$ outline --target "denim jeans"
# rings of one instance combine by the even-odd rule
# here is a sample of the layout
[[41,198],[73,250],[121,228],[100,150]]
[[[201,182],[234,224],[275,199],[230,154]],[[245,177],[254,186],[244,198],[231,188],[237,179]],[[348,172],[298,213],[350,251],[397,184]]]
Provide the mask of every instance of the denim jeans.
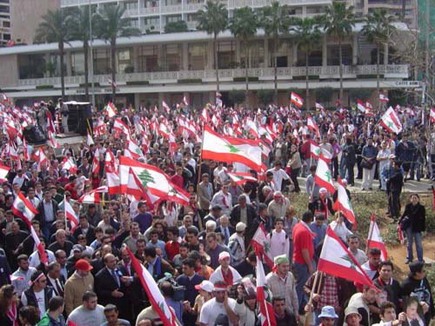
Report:
[[414,232],[412,231],[412,227],[410,227],[406,230],[407,240],[407,258],[409,261],[413,261],[413,243],[415,238],[415,243],[417,255],[417,257],[419,261],[423,261],[423,252],[422,239],[421,232]]
[[[294,262],[293,263],[293,271],[295,275],[297,281],[296,282],[296,290],[298,298],[300,311],[303,310],[303,309],[305,305],[308,301],[307,295],[306,295],[304,290],[303,289],[304,285],[311,275],[309,274],[308,267],[306,264],[301,264]],[[315,269],[315,264],[313,260],[311,263],[314,269]]]

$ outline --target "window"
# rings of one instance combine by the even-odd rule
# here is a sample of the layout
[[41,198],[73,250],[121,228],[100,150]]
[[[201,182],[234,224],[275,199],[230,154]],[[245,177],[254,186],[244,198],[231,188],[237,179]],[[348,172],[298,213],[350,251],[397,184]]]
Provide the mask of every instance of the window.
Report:
[[164,70],[169,71],[176,71],[180,70],[181,66],[182,58],[182,49],[180,44],[169,44],[163,46],[163,53],[165,57],[165,59]]
[[9,28],[10,26],[10,22],[8,21],[3,21],[2,23],[3,27],[5,27]]
[[80,75],[84,75],[85,71],[84,58],[84,53],[80,52],[73,52],[75,53],[71,53],[71,67],[72,75],[75,76]]
[[144,45],[140,47],[139,46],[138,55],[138,66],[140,72],[148,72],[159,71],[158,56],[158,47],[155,45]]
[[120,73],[130,73],[134,71],[134,70],[131,59],[131,49],[119,49],[117,54],[118,56],[118,61],[117,72]]
[[221,69],[227,69],[234,68],[236,64],[235,55],[235,41],[220,41],[222,42],[218,42],[218,68]]
[[[248,67],[250,68],[254,68],[263,67],[264,61],[264,41],[262,40],[255,40],[250,42],[249,49],[248,61],[249,61]],[[245,57],[245,48],[241,49],[241,67],[245,67],[246,58]]]
[[96,75],[101,74],[109,74],[111,69],[110,68],[110,49],[95,49],[94,52],[94,72]]
[[47,66],[44,59],[44,55],[36,54],[30,55],[18,55],[18,63],[19,77],[20,79],[39,78],[43,78]]
[[188,47],[188,56],[189,70],[203,70],[206,68],[207,64],[207,55],[208,51],[207,42],[203,42],[201,43],[197,43],[189,44]]

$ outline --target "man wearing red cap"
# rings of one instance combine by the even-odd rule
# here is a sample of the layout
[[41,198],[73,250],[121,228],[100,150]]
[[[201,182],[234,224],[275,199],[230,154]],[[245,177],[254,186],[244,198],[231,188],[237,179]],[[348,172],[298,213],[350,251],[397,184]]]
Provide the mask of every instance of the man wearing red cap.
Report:
[[67,281],[64,288],[65,310],[68,315],[76,308],[82,304],[83,296],[86,291],[93,291],[94,285],[94,277],[90,272],[93,268],[87,260],[83,259],[80,259],[76,262],[75,267],[76,270],[73,274]]
[[210,277],[210,281],[214,284],[218,281],[223,281],[230,287],[241,280],[241,276],[230,264],[230,254],[225,251],[219,254],[219,262],[220,266],[216,268],[216,269]]

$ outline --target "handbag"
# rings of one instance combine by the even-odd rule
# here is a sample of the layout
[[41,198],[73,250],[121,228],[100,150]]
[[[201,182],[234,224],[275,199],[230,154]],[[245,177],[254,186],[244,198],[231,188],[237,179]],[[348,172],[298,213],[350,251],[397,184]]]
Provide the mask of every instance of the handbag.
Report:
[[402,231],[404,231],[410,227],[411,225],[411,220],[409,216],[404,216],[399,222],[400,227]]
[[367,169],[371,169],[373,167],[374,163],[374,161],[368,161],[365,159],[364,158],[361,162],[361,167]]

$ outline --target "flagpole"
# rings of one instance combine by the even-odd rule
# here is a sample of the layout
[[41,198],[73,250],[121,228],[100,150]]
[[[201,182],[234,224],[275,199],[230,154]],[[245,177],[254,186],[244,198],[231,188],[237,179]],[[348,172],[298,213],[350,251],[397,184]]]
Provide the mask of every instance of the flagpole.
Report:
[[64,211],[65,227],[65,231],[69,230],[68,229],[68,224],[66,208],[66,197],[64,194]]
[[[366,250],[366,255],[368,254],[369,250],[368,243],[371,239],[373,234],[374,225],[375,224],[371,222],[374,222],[376,217],[373,213],[370,218],[370,224],[369,233],[367,241]],[[372,218],[373,216],[373,220]]]

